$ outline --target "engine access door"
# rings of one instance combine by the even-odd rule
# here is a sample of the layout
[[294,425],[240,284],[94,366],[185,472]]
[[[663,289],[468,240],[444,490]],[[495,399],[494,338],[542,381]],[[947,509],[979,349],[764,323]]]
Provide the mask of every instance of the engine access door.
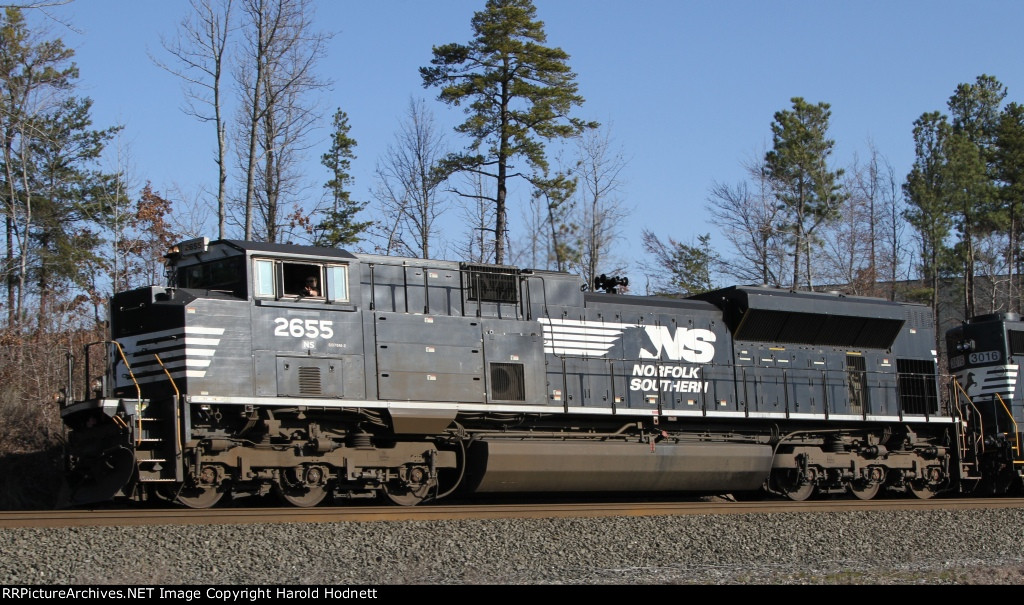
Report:
[[483,358],[480,319],[454,316],[395,313],[376,313],[375,319],[378,397],[385,400],[467,402],[483,402],[485,389],[483,378]]

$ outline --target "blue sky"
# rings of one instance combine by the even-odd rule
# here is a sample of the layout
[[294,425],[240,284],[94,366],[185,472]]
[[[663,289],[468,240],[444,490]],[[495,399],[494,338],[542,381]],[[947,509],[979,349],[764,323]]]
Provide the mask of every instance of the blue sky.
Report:
[[[1008,101],[1024,102],[1024,2],[1014,0],[949,1],[700,0],[535,0],[538,17],[544,22],[549,44],[566,50],[586,104],[575,115],[611,125],[611,135],[628,160],[620,195],[629,212],[616,253],[631,262],[630,276],[638,280],[648,259],[638,243],[643,228],[687,243],[703,232],[727,255],[732,253],[703,210],[714,182],[734,184],[745,177],[741,164],[770,146],[773,113],[791,107],[791,97],[832,104],[830,135],[836,142],[832,165],[847,168],[856,154],[866,157],[869,141],[892,163],[901,181],[913,162],[912,122],[925,111],[946,111],[946,101],[959,83],[971,83],[981,74],[993,75],[1009,88]],[[52,32],[76,49],[82,94],[94,98],[94,126],[125,125],[121,146],[128,152],[134,177],[174,199],[194,197],[215,185],[213,130],[183,113],[180,82],[150,61],[149,54],[164,57],[159,38],[173,37],[189,6],[184,0],[79,0],[53,12],[68,20],[80,33],[52,26]],[[373,1],[324,0],[315,3],[317,29],[336,32],[319,72],[335,82],[323,102],[328,117],[338,107],[346,111],[357,143],[352,197],[368,200],[376,161],[391,142],[411,96],[424,97],[441,125],[454,125],[462,118],[460,111],[435,101],[436,90],[423,90],[417,68],[429,64],[432,45],[471,40],[470,18],[485,0]],[[319,196],[325,175],[319,161],[325,142],[309,153],[310,196]],[[517,208],[509,210],[513,234],[523,226]],[[523,191],[513,193],[513,205],[527,199]]]

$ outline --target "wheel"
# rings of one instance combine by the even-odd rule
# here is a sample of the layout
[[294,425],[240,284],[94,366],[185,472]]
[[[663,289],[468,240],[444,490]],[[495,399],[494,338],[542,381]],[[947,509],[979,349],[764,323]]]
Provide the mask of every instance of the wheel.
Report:
[[294,506],[301,507],[313,507],[321,503],[327,495],[328,491],[325,486],[318,486],[293,487],[289,488],[280,488],[279,492],[282,498]]
[[61,491],[58,497],[58,508],[67,507],[111,500],[118,491],[128,484],[135,469],[135,454],[133,450],[123,447],[118,447],[95,459],[67,464],[65,468],[73,469],[62,483]]
[[218,487],[218,479],[222,477],[220,468],[213,465],[207,465],[202,467],[198,477],[178,489],[174,496],[176,501],[188,507],[199,509],[212,507],[220,501],[226,491]]
[[929,499],[935,496],[936,493],[932,486],[925,480],[916,480],[908,483],[907,486],[908,491],[918,499]]
[[907,488],[917,499],[928,499],[935,496],[940,486],[940,481],[942,478],[942,471],[937,467],[929,467],[924,470],[921,477],[915,478],[907,482]]
[[283,499],[294,506],[301,507],[313,507],[321,503],[330,491],[325,484],[326,474],[325,469],[319,466],[309,466],[283,470],[276,489]]
[[414,506],[424,501],[427,490],[421,487],[421,490],[415,491],[406,486],[393,483],[388,483],[383,486],[382,490],[390,502],[397,505],[404,506]]
[[178,493],[176,497],[177,502],[191,508],[197,509],[210,508],[219,502],[225,493],[214,487],[200,488],[202,487],[183,487]]
[[787,498],[794,501],[804,501],[811,497],[814,492],[815,488],[813,483],[809,481],[801,481],[800,474],[797,470],[779,472],[771,477],[776,490]]
[[863,500],[869,500],[873,498],[879,493],[881,486],[880,482],[874,481],[856,480],[847,484],[848,491],[858,499]]
[[847,483],[847,488],[850,493],[860,500],[869,500],[875,497],[879,492],[882,486],[885,476],[885,472],[883,468],[879,466],[872,466],[867,469],[867,473],[864,477],[855,479]]
[[999,495],[1016,496],[1020,494],[1021,490],[1021,478],[1015,469],[1009,467],[1002,470],[997,476],[995,480],[995,488],[994,493]]

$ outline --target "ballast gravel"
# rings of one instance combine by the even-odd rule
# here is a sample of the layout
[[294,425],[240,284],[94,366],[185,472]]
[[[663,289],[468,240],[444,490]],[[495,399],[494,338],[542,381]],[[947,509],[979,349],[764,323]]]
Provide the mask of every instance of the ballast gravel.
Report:
[[0,581],[4,585],[354,585],[697,584],[1024,584],[1024,509],[977,509],[960,512],[877,512],[732,514],[634,517],[308,523],[0,529]]

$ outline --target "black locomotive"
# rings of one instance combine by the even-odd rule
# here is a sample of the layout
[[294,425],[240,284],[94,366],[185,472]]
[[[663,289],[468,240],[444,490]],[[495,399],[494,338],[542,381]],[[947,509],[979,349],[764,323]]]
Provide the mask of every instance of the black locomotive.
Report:
[[1021,490],[1024,473],[1024,456],[1021,451],[1021,433],[1024,428],[1024,395],[1016,388],[1020,361],[1024,358],[1024,324],[1018,315],[1010,313],[978,316],[947,332],[946,339],[950,370],[954,376],[954,398],[959,401],[965,428],[963,452],[965,479],[963,489],[988,494],[1015,494]]
[[[333,249],[202,238],[181,243],[168,256],[168,283],[116,294],[110,308],[111,340],[86,348],[87,394],[60,402],[68,437],[66,505],[118,499],[164,499],[199,508],[213,506],[224,496],[277,493],[296,506],[375,497],[408,506],[458,493],[521,492],[676,492],[690,494],[774,494],[799,501],[817,494],[850,494],[864,500],[883,493],[927,498],[940,493],[1017,486],[1021,475],[1006,447],[1019,451],[1015,415],[976,401],[966,417],[961,400],[941,395],[932,316],[927,307],[831,293],[804,293],[764,287],[732,287],[681,300],[586,291],[579,276],[504,266],[355,254]],[[303,290],[311,277],[320,288],[311,294]],[[996,466],[1000,470],[987,484],[981,476]],[[994,427],[1006,438],[990,447]]]

